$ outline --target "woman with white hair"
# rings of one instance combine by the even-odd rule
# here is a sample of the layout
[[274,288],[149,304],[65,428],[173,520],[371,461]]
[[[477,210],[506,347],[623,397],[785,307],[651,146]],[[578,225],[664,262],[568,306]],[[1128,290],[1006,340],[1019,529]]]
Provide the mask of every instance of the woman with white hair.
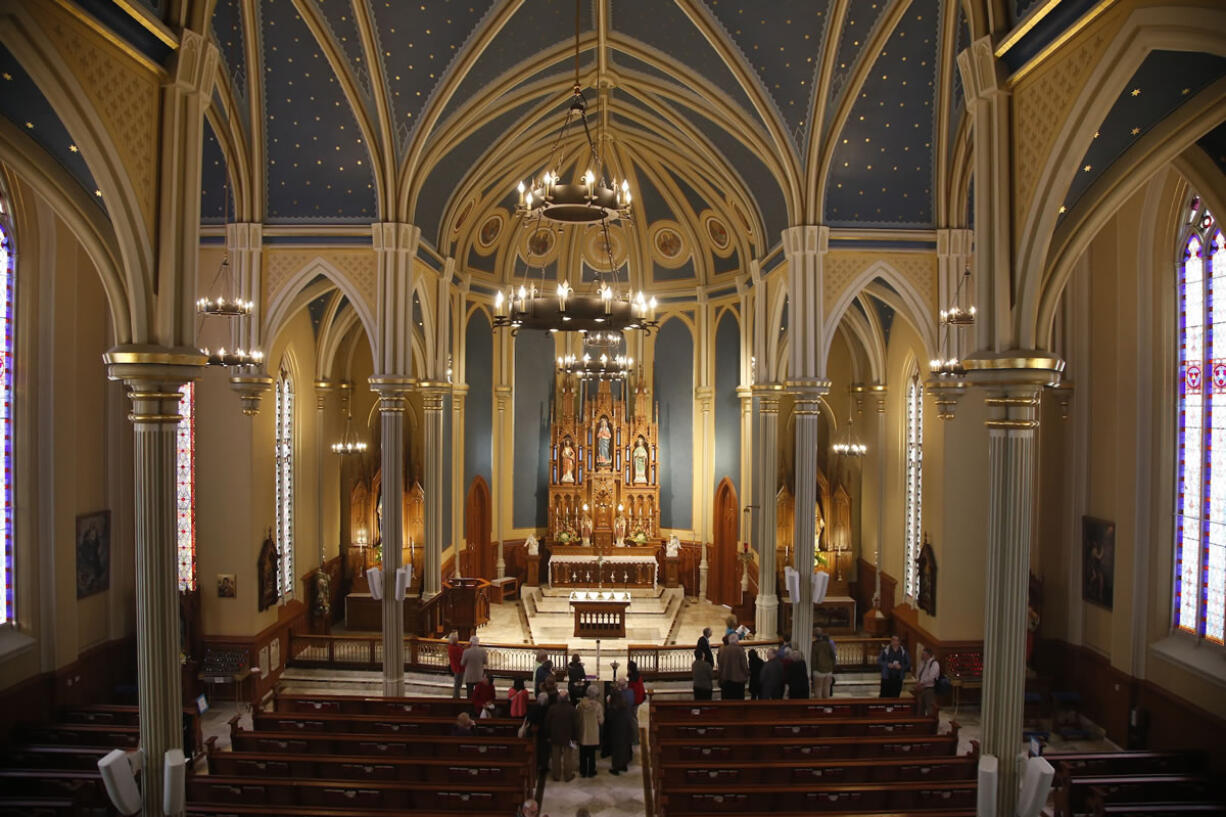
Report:
[[727,641],[720,649],[717,656],[718,671],[720,680],[721,698],[725,700],[743,700],[745,696],[745,686],[749,678],[748,660],[744,649],[739,643],[739,638],[734,632],[727,635]]
[[462,652],[461,665],[463,669],[463,679],[467,687],[467,696],[471,699],[475,688],[485,675],[487,656],[486,650],[480,646],[478,637],[474,635],[470,640],[470,646]]
[[596,752],[600,744],[601,728],[604,722],[604,707],[600,699],[600,690],[596,683],[588,686],[583,698],[577,708],[579,724],[580,777],[596,777]]

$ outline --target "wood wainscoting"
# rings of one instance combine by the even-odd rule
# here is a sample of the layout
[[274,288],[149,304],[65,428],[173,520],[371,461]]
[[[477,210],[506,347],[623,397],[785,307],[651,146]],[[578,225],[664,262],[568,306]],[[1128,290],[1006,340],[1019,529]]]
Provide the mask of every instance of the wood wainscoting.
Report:
[[[290,658],[290,630],[300,633],[308,632],[307,620],[308,612],[307,605],[295,598],[278,608],[278,620],[253,636],[236,636],[204,635],[205,649],[242,650],[247,654],[248,666],[261,668],[261,673],[252,675],[244,690],[252,704],[256,705],[274,689]],[[268,648],[267,658],[270,666],[262,665],[264,648]],[[277,660],[273,661],[274,652]],[[271,646],[275,640],[276,647]]]

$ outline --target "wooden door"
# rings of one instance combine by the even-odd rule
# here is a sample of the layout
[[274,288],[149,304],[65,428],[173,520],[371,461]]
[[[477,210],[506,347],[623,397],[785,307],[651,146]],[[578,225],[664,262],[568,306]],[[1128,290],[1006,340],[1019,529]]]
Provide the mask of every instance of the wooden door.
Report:
[[738,534],[738,503],[736,490],[730,478],[725,477],[719,484],[716,490],[714,504],[713,544],[708,577],[708,599],[718,604],[734,606],[740,603],[740,590],[737,560]]
[[491,532],[491,500],[488,485],[482,476],[477,475],[473,480],[467,493],[465,505],[465,532],[467,559],[463,567],[467,576],[493,579],[496,561],[492,553]]

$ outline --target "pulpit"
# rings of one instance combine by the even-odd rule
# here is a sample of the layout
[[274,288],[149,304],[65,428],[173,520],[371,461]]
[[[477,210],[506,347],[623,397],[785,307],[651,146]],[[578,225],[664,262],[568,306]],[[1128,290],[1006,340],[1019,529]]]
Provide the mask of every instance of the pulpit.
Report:
[[540,554],[535,555],[528,555],[526,558],[527,572],[526,581],[524,582],[525,586],[539,586],[540,582]]
[[625,613],[632,601],[630,593],[622,591],[612,591],[593,590],[571,592],[569,600],[574,613],[574,627],[573,636],[579,638],[626,638]]
[[667,557],[664,559],[665,567],[665,588],[675,588],[679,586],[680,580],[680,564],[681,560],[678,555],[677,557]]
[[468,641],[478,628],[489,621],[489,601],[492,585],[486,579],[457,577],[445,581],[446,608],[445,627],[457,631],[461,640]]

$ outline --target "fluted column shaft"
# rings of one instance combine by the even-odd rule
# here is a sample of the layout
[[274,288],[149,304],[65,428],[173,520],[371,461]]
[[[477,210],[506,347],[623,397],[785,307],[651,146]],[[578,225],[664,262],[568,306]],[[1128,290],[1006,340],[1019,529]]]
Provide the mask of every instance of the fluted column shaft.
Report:
[[963,361],[973,382],[987,391],[989,447],[989,493],[987,554],[985,578],[984,649],[982,704],[983,752],[998,758],[997,817],[1013,817],[1016,807],[1025,679],[1025,652],[1036,455],[1036,433],[1039,421],[1039,403],[1042,387],[1057,383],[1064,363],[1041,353],[1027,351],[982,355]]
[[444,392],[441,388],[429,388],[423,391],[425,479],[425,548],[423,564],[423,597],[433,596],[441,592],[441,556],[443,548],[443,492],[450,489],[443,482],[444,436],[443,432]]
[[759,561],[759,589],[756,606],[755,630],[759,638],[772,639],[778,636],[778,599],[776,577],[776,551],[777,511],[775,498],[778,467],[778,421],[779,399],[775,390],[769,387],[755,387],[755,408],[758,413],[758,423],[754,443],[755,457],[754,472],[755,486],[754,492],[758,509],[753,533]]
[[317,478],[316,522],[318,545],[319,569],[323,569],[326,556],[326,544],[324,528],[324,483],[323,478],[325,453],[328,449],[325,439],[326,411],[326,397],[334,388],[332,383],[322,378],[314,383],[316,400],[316,422],[315,445]]
[[382,601],[383,693],[387,696],[402,696],[404,692],[403,605],[395,599],[395,572],[402,566],[403,528],[404,421],[406,380],[399,378],[385,378],[371,377],[372,388],[379,393],[379,408],[381,419],[381,460],[382,524],[381,528],[383,597]]
[[183,747],[176,525],[176,441],[182,385],[196,377],[204,361],[195,350],[176,350],[130,347],[112,350],[105,356],[111,378],[121,380],[128,386],[133,411],[128,415],[134,426],[135,566],[138,692],[140,744],[142,756],[142,816],[163,817],[163,779],[166,751]]
[[815,512],[817,497],[817,452],[819,441],[820,399],[822,391],[812,388],[797,393],[793,411],[795,419],[795,496],[793,549],[796,569],[800,575],[798,596],[793,603],[791,640],[793,647],[802,653],[807,663],[811,664],[813,613],[812,575],[814,571],[815,543]]

